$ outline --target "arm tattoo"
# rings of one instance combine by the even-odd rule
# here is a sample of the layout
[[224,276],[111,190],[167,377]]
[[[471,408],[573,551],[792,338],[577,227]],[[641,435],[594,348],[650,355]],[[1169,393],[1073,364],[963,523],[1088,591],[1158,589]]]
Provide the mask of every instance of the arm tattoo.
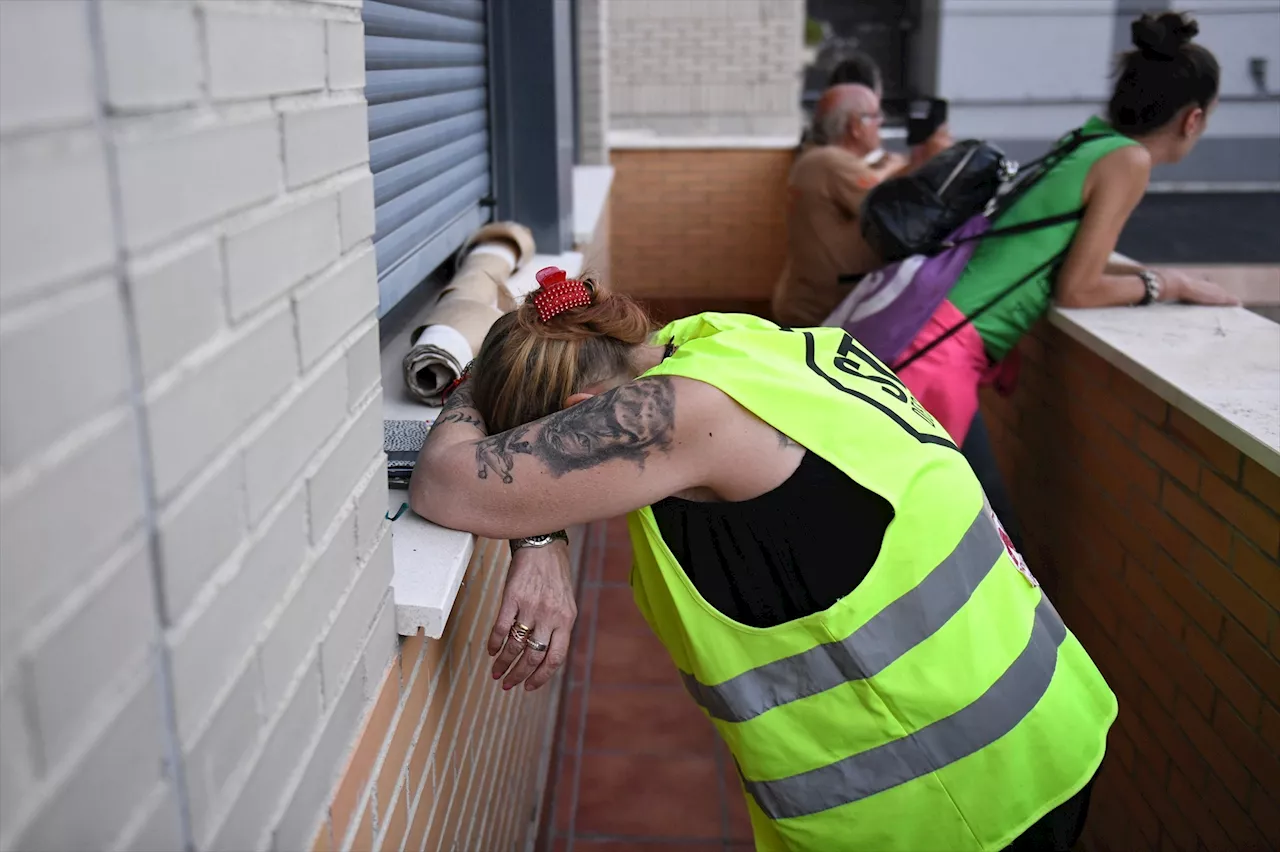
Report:
[[485,423],[474,406],[472,392],[468,380],[459,385],[449,396],[439,415],[434,421],[433,426],[438,426],[450,423],[457,423],[471,426],[482,432],[486,431]]
[[477,477],[487,479],[491,470],[506,484],[513,482],[513,469],[516,455],[529,455],[541,461],[556,479],[572,471],[585,470],[615,459],[633,462],[642,469],[651,450],[669,451],[674,425],[675,392],[669,377],[655,377],[631,383],[592,398],[533,424],[528,424],[479,441],[476,446]]
[[794,441],[785,434],[779,430],[776,429],[779,441],[779,448],[784,449],[794,446],[798,446],[798,442]]

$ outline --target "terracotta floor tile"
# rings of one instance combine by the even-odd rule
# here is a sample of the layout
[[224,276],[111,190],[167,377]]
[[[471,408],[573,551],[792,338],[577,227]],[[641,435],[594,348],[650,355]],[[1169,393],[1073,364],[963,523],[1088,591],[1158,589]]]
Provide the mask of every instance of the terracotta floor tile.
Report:
[[734,777],[726,783],[725,790],[729,824],[728,837],[733,840],[746,841],[752,840],[753,833],[744,793],[738,780]]
[[628,584],[633,559],[632,550],[629,543],[624,547],[612,544],[605,546],[603,557],[603,564],[599,582],[617,584]]
[[652,632],[635,602],[632,590],[629,586],[604,586],[598,588],[598,600],[596,604],[598,610],[597,631],[629,631]]
[[590,674],[592,687],[598,684],[668,686],[682,687],[677,671],[665,649],[651,632],[614,632],[599,627]]
[[712,755],[717,736],[713,727],[683,688],[640,688],[593,685],[588,698],[584,749],[590,750],[621,751],[652,754],[670,753]]
[[592,586],[584,589],[579,600],[579,612],[571,635],[568,661],[566,665],[570,683],[581,683],[585,678],[588,665],[588,656],[590,651],[592,627],[594,622],[594,613],[597,606],[597,596],[600,587]]
[[561,761],[559,775],[556,781],[556,787],[553,798],[554,816],[554,830],[558,835],[569,832],[573,811],[574,785],[575,775],[578,765],[578,756],[574,753],[565,752]]
[[728,819],[728,839],[738,841],[750,841],[753,836],[745,795],[734,761],[723,741],[717,738],[717,748],[720,753],[720,763],[723,775],[723,783]]
[[676,757],[672,756],[596,754],[584,756],[575,831],[579,835],[643,838],[667,837],[694,840],[720,838],[722,829],[716,763],[713,757]]
[[559,737],[558,747],[568,752],[577,752],[580,746],[581,734],[583,728],[583,715],[585,696],[584,688],[580,685],[571,684],[566,687],[562,698]]

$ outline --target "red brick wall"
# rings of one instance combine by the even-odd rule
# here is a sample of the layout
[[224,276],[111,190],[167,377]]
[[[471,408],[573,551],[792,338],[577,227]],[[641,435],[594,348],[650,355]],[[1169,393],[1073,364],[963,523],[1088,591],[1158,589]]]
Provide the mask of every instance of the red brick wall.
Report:
[[1027,542],[1028,557],[1067,622],[1096,661],[1120,700],[1120,715],[1095,793],[1086,837],[1089,850],[1280,848],[1280,478],[1047,323],[1026,341],[1024,370],[1018,393],[1006,400],[988,394],[983,405]]
[[388,852],[435,852],[524,849],[533,836],[544,785],[552,733],[549,723],[557,710],[564,679],[558,674],[548,686],[530,694],[519,688],[505,693],[489,674],[492,661],[484,648],[500,603],[509,557],[507,544],[479,538],[442,638],[407,637],[401,640],[400,654],[390,667],[314,843],[313,851]]
[[786,179],[794,156],[790,149],[710,150],[614,150],[611,159],[616,171],[611,198],[610,260],[613,286],[623,292],[646,298],[696,301],[702,310],[766,309],[786,256],[785,206]]

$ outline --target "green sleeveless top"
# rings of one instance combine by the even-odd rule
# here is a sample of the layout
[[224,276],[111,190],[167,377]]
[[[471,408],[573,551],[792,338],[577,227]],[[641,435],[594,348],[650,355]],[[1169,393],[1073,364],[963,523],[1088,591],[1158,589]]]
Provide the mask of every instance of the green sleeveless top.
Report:
[[[948,296],[952,302],[964,315],[971,315],[1000,292],[1065,249],[1073,238],[1080,222],[1076,220],[1014,236],[980,241],[974,254]],[[1081,207],[1083,187],[1090,168],[1102,157],[1125,146],[1138,143],[1116,131],[1101,118],[1092,117],[1080,128],[1085,136],[1104,136],[1082,144],[1033,184],[1020,198],[993,223],[993,227],[1004,227],[1071,212]],[[1049,307],[1056,268],[1049,268],[1026,282],[972,322],[983,341],[988,355],[995,360],[1001,360]]]

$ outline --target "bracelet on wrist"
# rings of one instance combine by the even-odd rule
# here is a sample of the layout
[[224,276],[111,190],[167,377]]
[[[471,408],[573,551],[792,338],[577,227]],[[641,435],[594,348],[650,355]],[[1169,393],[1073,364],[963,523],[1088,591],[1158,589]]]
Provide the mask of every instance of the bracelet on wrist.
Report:
[[1149,270],[1143,269],[1137,273],[1144,285],[1145,291],[1141,300],[1135,304],[1138,306],[1147,306],[1159,300],[1162,288],[1162,283],[1159,277],[1153,272]]
[[514,554],[517,550],[524,548],[539,548],[548,546],[557,541],[569,542],[566,530],[559,530],[552,533],[509,540],[511,552]]

